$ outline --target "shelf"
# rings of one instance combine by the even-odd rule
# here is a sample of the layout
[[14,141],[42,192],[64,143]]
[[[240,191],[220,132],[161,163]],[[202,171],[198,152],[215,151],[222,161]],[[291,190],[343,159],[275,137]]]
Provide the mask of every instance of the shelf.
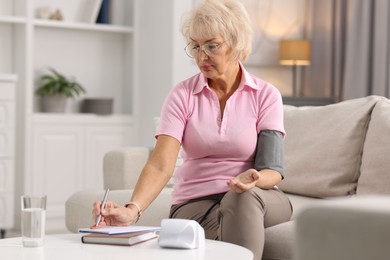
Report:
[[93,31],[108,32],[121,33],[130,34],[134,31],[132,27],[126,26],[122,26],[107,24],[92,24],[76,22],[59,21],[43,20],[34,20],[34,26],[39,27],[53,28],[66,29],[71,29],[84,30]]
[[26,23],[27,19],[25,17],[13,16],[0,16],[0,22],[3,23],[18,24],[22,24]]
[[15,82],[17,79],[17,75],[15,74],[6,74],[0,73],[0,82]]
[[33,113],[33,121],[36,123],[45,123],[49,122],[50,124],[55,123],[67,123],[71,124],[78,123],[102,123],[102,122],[111,124],[116,123],[131,123],[135,121],[134,117],[130,115],[122,114],[100,115],[93,114],[89,113]]

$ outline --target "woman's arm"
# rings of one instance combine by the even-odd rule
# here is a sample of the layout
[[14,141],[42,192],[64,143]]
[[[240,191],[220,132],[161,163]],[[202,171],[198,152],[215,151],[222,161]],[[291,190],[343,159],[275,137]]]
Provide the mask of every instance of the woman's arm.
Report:
[[284,171],[283,166],[283,155],[284,151],[283,142],[283,136],[281,132],[272,130],[265,130],[260,132],[257,142],[257,149],[255,157],[254,169],[250,169],[241,173],[234,178],[228,181],[228,184],[231,189],[236,192],[243,192],[256,186],[263,189],[271,189],[282,180]]
[[227,183],[231,190],[235,192],[240,193],[248,190],[256,186],[263,189],[271,189],[280,182],[282,178],[280,173],[276,171],[268,169],[265,169],[258,171],[255,169],[250,169],[244,172],[243,172],[234,178],[228,181]]
[[131,204],[127,207],[123,205],[119,205],[113,202],[107,202],[104,210],[100,213],[100,201],[94,202],[93,213],[94,220],[100,214],[102,214],[102,219],[100,223],[97,227],[108,225],[116,225],[123,226],[133,224],[138,220],[139,214],[137,206],[143,211],[148,207],[159,194],[171,177],[175,167],[177,157],[180,147],[180,142],[175,138],[165,135],[160,135],[157,139],[154,151],[142,171],[135,187],[131,200],[131,201],[137,205]]
[[172,176],[175,167],[178,154],[180,147],[180,142],[175,138],[165,135],[159,135],[155,148],[150,159],[144,168],[137,183],[131,199],[132,202],[136,202],[142,209],[146,209],[153,201],[156,198]]

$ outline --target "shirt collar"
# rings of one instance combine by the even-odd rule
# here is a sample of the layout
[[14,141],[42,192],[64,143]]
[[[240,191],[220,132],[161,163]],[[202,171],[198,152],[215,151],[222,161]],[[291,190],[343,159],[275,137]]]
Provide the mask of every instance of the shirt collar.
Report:
[[196,85],[194,89],[193,90],[193,94],[197,94],[201,92],[203,89],[208,87],[207,79],[204,77],[202,73],[198,73],[198,80]]
[[[248,71],[244,68],[243,64],[239,61],[239,64],[242,72],[242,76],[240,84],[237,90],[240,91],[244,90],[245,87],[249,87],[255,90],[259,90],[259,86],[254,82],[253,78]],[[193,91],[193,94],[197,94],[201,92],[204,88],[209,88],[207,80],[203,75],[204,74],[200,73],[198,75],[198,80],[196,85]]]
[[239,84],[238,90],[241,91],[246,87],[249,87],[255,90],[258,90],[259,88],[258,84],[256,84],[254,80],[252,75],[245,69],[241,62],[239,62],[241,68],[242,74],[240,85]]

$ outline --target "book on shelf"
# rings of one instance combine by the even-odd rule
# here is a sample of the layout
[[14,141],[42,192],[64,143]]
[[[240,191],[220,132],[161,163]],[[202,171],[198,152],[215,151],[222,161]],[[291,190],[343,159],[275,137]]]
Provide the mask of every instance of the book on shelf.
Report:
[[96,23],[103,24],[110,24],[111,20],[110,14],[111,10],[111,5],[110,1],[112,0],[102,0],[102,1],[99,12],[97,18]]
[[113,235],[96,233],[83,235],[81,238],[82,243],[91,244],[117,245],[128,246],[136,245],[137,244],[154,239],[158,237],[158,231],[143,231],[139,232],[136,232],[124,234]]
[[98,17],[99,11],[101,8],[103,0],[88,0],[87,6],[86,9],[85,21],[89,23],[96,23]]

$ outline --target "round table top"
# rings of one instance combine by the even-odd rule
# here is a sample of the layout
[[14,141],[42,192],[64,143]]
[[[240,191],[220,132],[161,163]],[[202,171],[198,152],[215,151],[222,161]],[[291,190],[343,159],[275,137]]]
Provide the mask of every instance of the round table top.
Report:
[[82,234],[63,234],[59,235],[45,235],[44,247],[29,248],[23,247],[21,237],[5,239],[0,239],[0,246],[1,258],[17,260],[27,259],[32,260],[49,260],[53,259],[60,260],[78,259],[89,260],[107,259],[124,260],[132,259],[143,260],[158,259],[181,260],[193,260],[214,259],[235,260],[253,260],[253,253],[249,250],[240,246],[220,241],[206,240],[204,248],[194,249],[175,249],[161,248],[158,244],[158,240],[155,239],[131,246],[118,246],[106,245],[84,244],[81,241]]

